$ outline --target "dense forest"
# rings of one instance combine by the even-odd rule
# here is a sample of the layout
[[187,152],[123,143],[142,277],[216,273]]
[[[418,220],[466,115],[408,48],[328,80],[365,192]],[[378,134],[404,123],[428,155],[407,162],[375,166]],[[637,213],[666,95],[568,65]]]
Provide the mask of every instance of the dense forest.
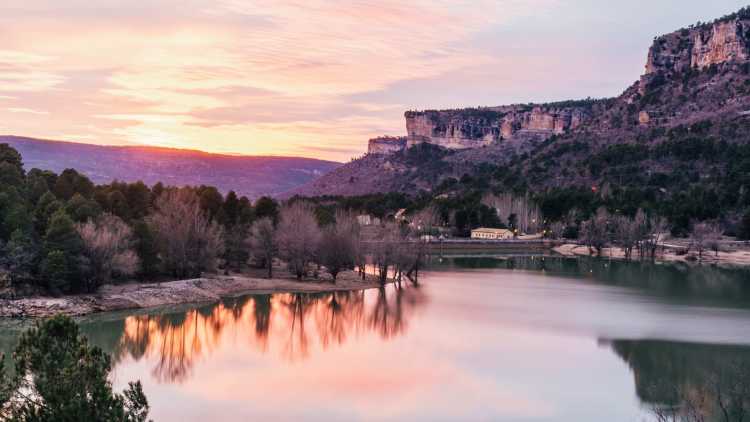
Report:
[[317,278],[321,267],[334,283],[340,271],[358,269],[358,276],[364,278],[366,264],[375,265],[379,280],[384,284],[389,277],[400,281],[402,272],[417,272],[425,249],[407,246],[408,240],[430,232],[437,217],[432,207],[415,214],[412,219],[423,223],[412,227],[392,221],[380,225],[366,235],[361,229],[357,215],[365,211],[381,216],[385,209],[399,204],[398,199],[384,204],[385,208],[372,211],[370,204],[353,199],[351,203],[336,207],[292,199],[282,203],[264,196],[253,202],[230,191],[224,196],[213,186],[173,187],[158,183],[150,187],[141,182],[96,185],[74,169],[66,169],[61,174],[35,169],[25,172],[21,155],[7,144],[0,144],[0,280],[6,295],[24,295],[42,291],[55,294],[95,291],[100,285],[115,281],[199,278],[204,272],[241,272],[251,265],[264,270],[271,279],[275,263],[282,263],[298,281],[311,275]]
[[[215,188],[207,186],[177,188],[163,186],[160,182],[150,187],[141,182],[131,183],[114,182],[104,185],[95,185],[84,175],[68,168],[60,174],[37,169],[25,170],[19,152],[3,143],[0,147],[0,277],[8,278],[6,284],[44,288],[54,292],[70,292],[91,291],[101,283],[122,276],[152,279],[163,277],[189,277],[214,268],[213,254],[218,254],[224,267],[238,266],[248,259],[244,242],[251,223],[262,218],[278,219],[279,204],[271,198],[263,197],[252,203],[249,199],[230,192],[224,196]],[[183,244],[196,243],[199,247],[170,250],[166,237],[184,236]]]

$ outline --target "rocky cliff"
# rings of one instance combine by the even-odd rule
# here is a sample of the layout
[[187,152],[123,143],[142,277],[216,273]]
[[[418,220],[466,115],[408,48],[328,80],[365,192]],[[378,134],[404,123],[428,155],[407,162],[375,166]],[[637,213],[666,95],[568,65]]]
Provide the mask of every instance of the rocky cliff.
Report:
[[648,54],[645,73],[641,79],[641,89],[655,79],[697,70],[702,70],[713,65],[745,62],[750,56],[750,15],[745,9],[741,11],[710,23],[693,26],[656,38]]
[[[453,186],[451,180],[483,180],[491,189],[540,192],[552,189],[575,187],[590,191],[592,186],[619,186],[639,192],[646,188],[649,200],[674,200],[679,204],[692,198],[678,195],[695,187],[720,191],[726,203],[750,203],[750,122],[750,12],[749,8],[710,23],[696,25],[656,38],[647,56],[645,73],[619,96],[610,99],[439,111],[409,111],[405,113],[407,140],[372,140],[370,150],[376,154],[354,161],[294,192],[303,195],[353,195],[376,192],[440,192],[440,187]],[[718,198],[704,203],[718,203]]]
[[504,140],[536,138],[546,138],[554,134],[561,134],[579,127],[589,116],[589,110],[584,104],[572,104],[568,106],[542,105],[525,105],[507,106],[473,109],[462,109],[438,111],[409,111],[405,113],[408,147],[422,143],[428,143],[451,149],[465,149],[491,145]]
[[371,139],[368,142],[368,154],[390,154],[404,150],[407,144],[407,137],[400,137],[384,136]]

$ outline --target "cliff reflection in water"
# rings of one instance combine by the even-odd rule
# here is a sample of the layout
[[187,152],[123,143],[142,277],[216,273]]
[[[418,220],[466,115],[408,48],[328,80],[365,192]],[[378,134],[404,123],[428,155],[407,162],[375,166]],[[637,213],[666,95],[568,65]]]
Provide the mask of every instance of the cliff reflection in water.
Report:
[[123,333],[113,350],[115,361],[131,358],[137,361],[143,359],[156,361],[151,373],[160,382],[181,382],[189,378],[194,365],[221,347],[247,348],[276,356],[289,361],[304,359],[312,353],[342,344],[363,334],[372,333],[386,340],[403,333],[407,329],[409,317],[425,300],[424,292],[414,287],[399,289],[389,287],[374,290],[328,293],[255,295],[224,301],[218,304],[178,313],[130,316],[125,319]]

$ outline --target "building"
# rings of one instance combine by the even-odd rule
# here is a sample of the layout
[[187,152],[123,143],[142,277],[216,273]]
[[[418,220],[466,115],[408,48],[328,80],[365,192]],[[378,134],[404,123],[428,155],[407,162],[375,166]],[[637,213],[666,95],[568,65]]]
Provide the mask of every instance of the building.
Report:
[[367,214],[362,214],[364,215],[358,215],[357,218],[358,224],[361,226],[365,226],[380,225],[382,221],[378,218]]
[[492,240],[504,240],[513,239],[514,235],[513,232],[507,229],[483,228],[479,228],[471,231],[471,239]]

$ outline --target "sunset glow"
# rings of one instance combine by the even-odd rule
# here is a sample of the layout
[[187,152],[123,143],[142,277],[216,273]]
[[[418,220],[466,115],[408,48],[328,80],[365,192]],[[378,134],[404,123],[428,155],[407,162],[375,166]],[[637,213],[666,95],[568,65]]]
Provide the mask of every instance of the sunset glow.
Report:
[[[248,154],[297,155],[342,160],[364,153],[367,138],[384,134],[404,134],[403,113],[407,109],[483,105],[613,95],[638,77],[652,32],[736,9],[741,2],[726,2],[719,6],[672,1],[649,6],[651,14],[634,23],[611,24],[640,12],[644,6],[635,1],[602,9],[599,2],[548,0],[483,0],[466,2],[369,0],[351,2],[238,0],[157,0],[148,2],[13,0],[0,4],[0,133],[104,144],[144,144]],[[583,30],[600,33],[600,38],[585,37]],[[555,28],[556,37],[549,37],[548,28]]]

